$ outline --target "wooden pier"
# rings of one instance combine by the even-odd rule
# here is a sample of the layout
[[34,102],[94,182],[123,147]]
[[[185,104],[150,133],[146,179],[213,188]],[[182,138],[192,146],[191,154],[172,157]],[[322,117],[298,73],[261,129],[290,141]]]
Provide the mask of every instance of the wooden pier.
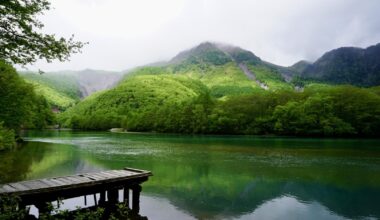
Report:
[[[85,202],[88,195],[92,195],[96,206],[103,206],[106,204],[115,204],[119,202],[119,190],[123,189],[123,200],[129,206],[131,202],[131,208],[134,213],[139,213],[139,201],[141,189],[141,183],[145,182],[153,174],[149,171],[141,170],[129,168],[125,168],[121,170],[113,170],[90,173],[86,173],[67,176],[57,177],[26,181],[5,184],[0,186],[0,196],[6,195],[19,197],[22,200],[20,206],[35,205],[41,213],[46,210],[47,203],[54,201],[67,199],[76,197],[85,196]],[[130,191],[132,191],[132,198],[130,202]]]

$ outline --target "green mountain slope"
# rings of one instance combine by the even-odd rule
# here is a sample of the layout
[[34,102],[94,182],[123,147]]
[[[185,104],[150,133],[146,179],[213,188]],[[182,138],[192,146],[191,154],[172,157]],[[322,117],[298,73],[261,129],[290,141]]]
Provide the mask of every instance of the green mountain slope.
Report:
[[78,102],[81,99],[88,96],[93,93],[101,90],[108,89],[116,85],[121,78],[122,74],[115,72],[86,69],[81,71],[64,71],[39,74],[31,72],[21,72],[21,76],[28,82],[34,85],[37,93],[42,95],[47,99],[51,106],[60,110],[64,110]]
[[170,69],[173,74],[184,74],[190,77],[199,79],[210,88],[213,96],[217,97],[221,97],[230,95],[247,94],[260,90],[267,89],[271,90],[284,89],[292,89],[292,85],[286,82],[282,74],[280,68],[272,64],[263,61],[251,52],[240,48],[229,45],[205,42],[192,49],[180,53],[169,62],[167,69]]
[[44,96],[52,107],[57,108],[61,110],[67,109],[68,107],[72,106],[79,101],[81,94],[79,87],[79,85],[76,80],[73,76],[52,74],[46,74],[42,75],[33,73],[23,73],[21,76],[28,82],[34,85],[36,92]]
[[327,83],[338,84],[348,84],[367,87],[380,85],[380,44],[375,45],[365,49],[350,47],[339,48],[326,53],[314,63],[306,65],[305,63],[300,63],[293,65],[293,68],[297,69],[301,78],[308,80],[316,80]]
[[236,47],[210,43],[204,43],[192,49],[182,52],[167,63],[156,66],[147,66],[135,69],[125,76],[118,85],[111,89],[96,93],[88,97],[77,105],[69,109],[61,115],[59,120],[63,126],[82,129],[105,129],[121,127],[131,131],[149,131],[183,133],[244,134],[268,134],[314,136],[374,136],[379,135],[380,127],[380,98],[377,88],[365,89],[348,86],[335,86],[314,82],[309,82],[301,89],[295,90],[293,84],[287,82],[287,77],[292,75],[292,70],[263,61],[252,53]]
[[86,69],[79,71],[64,71],[49,73],[52,74],[58,74],[67,76],[75,78],[76,81],[79,86],[80,94],[81,92],[81,97],[86,97],[90,95],[95,92],[111,88],[118,83],[122,76],[123,75],[119,72],[107,71],[101,70]]
[[22,79],[13,67],[4,61],[0,60],[0,150],[11,148],[15,143],[15,137],[22,128],[43,128],[48,125],[49,125],[54,121],[54,117],[46,100],[41,96],[36,93],[32,85],[26,83],[24,79]]
[[161,121],[166,118],[161,116],[168,113],[165,109],[174,108],[179,111],[185,106],[190,104],[201,97],[207,98],[208,90],[200,81],[194,80],[184,76],[177,76],[162,74],[160,75],[138,75],[129,77],[116,87],[110,90],[96,93],[88,97],[84,100],[74,107],[69,109],[60,116],[60,120],[64,126],[70,126],[74,128],[97,129],[103,129],[115,127],[123,127],[134,130],[142,131],[151,129],[150,125],[159,119],[154,116],[159,113]]

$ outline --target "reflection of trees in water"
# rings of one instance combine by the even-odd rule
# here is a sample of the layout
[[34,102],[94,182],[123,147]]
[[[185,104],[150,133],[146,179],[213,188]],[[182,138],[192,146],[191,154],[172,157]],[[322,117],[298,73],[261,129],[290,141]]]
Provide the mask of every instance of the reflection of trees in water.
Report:
[[0,153],[0,183],[3,183],[16,181],[20,181],[25,179],[27,174],[30,172],[30,167],[33,162],[37,162],[42,160],[44,156],[46,149],[45,147],[32,147],[27,143],[19,146],[15,149],[10,151]]
[[[335,214],[350,218],[357,218],[365,216],[380,216],[380,211],[377,207],[377,201],[380,197],[380,190],[376,185],[379,179],[372,176],[373,172],[365,169],[347,172],[348,167],[331,167],[328,174],[324,168],[316,166],[307,166],[300,168],[266,166],[244,162],[225,163],[214,159],[211,154],[197,160],[190,158],[177,158],[174,163],[173,160],[163,161],[157,161],[147,158],[134,162],[130,166],[153,171],[154,177],[143,185],[143,192],[167,198],[176,206],[200,218],[214,218],[221,215],[225,216],[236,217],[246,213],[251,213],[263,204],[271,200],[284,196],[290,196],[295,198],[303,204],[308,205],[313,202],[317,202]],[[112,166],[118,166],[114,162]],[[346,171],[347,175],[341,175]],[[119,166],[123,166],[121,161]],[[373,181],[370,185],[368,181]]]
[[[3,152],[0,155],[0,183],[20,181],[27,179],[33,179],[52,176],[66,175],[74,173],[78,168],[82,169],[86,167],[80,159],[80,156],[74,153],[70,147],[66,145],[55,145],[50,143],[36,142],[25,142],[16,149],[11,151]],[[90,171],[90,168],[86,169]]]
[[[37,164],[39,168],[34,167],[34,171],[46,172],[38,175],[45,176],[47,172],[54,172],[55,176],[74,173],[101,167],[108,169],[118,169],[128,166],[152,171],[154,175],[149,181],[143,184],[143,192],[167,198],[177,207],[199,218],[215,218],[219,216],[234,217],[253,212],[268,201],[284,196],[290,196],[307,205],[312,202],[316,202],[324,206],[332,212],[345,217],[356,218],[372,216],[379,217],[380,213],[376,206],[380,197],[380,176],[374,174],[380,165],[374,159],[379,153],[363,150],[359,151],[349,148],[345,150],[346,143],[342,141],[336,143],[331,140],[323,142],[309,151],[304,149],[305,144],[310,145],[310,140],[281,141],[277,144],[260,139],[256,144],[260,146],[272,145],[277,147],[247,147],[252,144],[252,139],[247,139],[246,143],[232,138],[227,140],[225,144],[212,142],[201,145],[197,144],[198,139],[193,140],[191,146],[187,145],[180,147],[165,140],[165,144],[170,145],[170,150],[158,146],[162,151],[154,155],[148,154],[123,154],[122,150],[134,152],[136,147],[140,150],[150,150],[155,148],[133,143],[133,148],[121,148],[117,153],[105,155],[91,148],[91,153],[71,149],[66,151],[60,147],[54,150],[49,149],[48,145],[41,147],[28,146],[28,150],[20,149],[19,156],[13,155],[13,159],[7,159],[11,166],[0,164],[0,178],[18,175],[14,180],[20,180],[28,173],[33,173],[37,176],[37,172],[30,171],[31,163]],[[65,163],[51,163],[46,160],[42,161],[42,157],[53,154],[65,155]],[[107,145],[107,151],[113,150],[113,146]],[[228,146],[227,142],[235,145],[235,141],[237,146]],[[44,167],[49,167],[50,171],[44,171]],[[117,142],[118,147],[125,142]],[[187,142],[179,138],[178,142]],[[4,154],[0,154],[0,159],[4,158]],[[334,143],[339,146],[331,148]],[[103,147],[103,143],[96,144]],[[318,146],[325,148],[321,150]]]
[[[148,187],[144,187],[144,191],[167,198],[176,206],[190,213],[194,216],[202,218],[211,218],[222,215],[222,216],[237,217],[243,214],[254,212],[258,207],[271,200],[285,196],[295,197],[298,201],[307,205],[313,202],[316,202],[324,206],[333,213],[349,218],[359,218],[365,216],[380,216],[380,211],[378,208],[378,201],[380,194],[379,190],[373,189],[356,189],[350,190],[327,185],[322,185],[310,183],[294,182],[274,182],[262,180],[254,180],[238,190],[240,192],[233,195],[213,189],[213,186],[204,186],[203,190],[175,189],[169,191],[162,188]],[[230,190],[226,187],[226,191]]]

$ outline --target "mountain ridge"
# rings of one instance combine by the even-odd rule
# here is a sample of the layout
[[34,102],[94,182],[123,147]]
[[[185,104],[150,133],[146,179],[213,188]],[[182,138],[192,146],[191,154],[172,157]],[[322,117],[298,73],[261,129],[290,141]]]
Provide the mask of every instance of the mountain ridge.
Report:
[[379,131],[378,114],[380,110],[379,88],[360,88],[352,86],[335,86],[324,83],[305,82],[299,87],[293,81],[285,78],[284,74],[294,77],[298,74],[288,67],[283,67],[261,60],[251,52],[235,47],[221,47],[208,42],[186,51],[181,52],[170,61],[165,64],[157,66],[144,66],[131,70],[115,87],[91,95],[59,115],[58,120],[62,126],[77,129],[89,129],[102,130],[114,128],[123,128],[120,130],[172,133],[231,134],[264,134],[314,136],[377,136]]
[[[373,45],[366,48],[350,47],[342,47],[327,52],[314,62],[308,65],[304,65],[299,74],[300,77],[307,80],[317,80],[324,82],[335,84],[348,84],[367,87],[380,85],[380,42],[379,44]],[[291,67],[296,68],[297,63]]]
[[78,102],[80,100],[96,92],[114,87],[122,79],[122,74],[117,72],[89,69],[85,69],[80,71],[65,71],[47,72],[43,74],[32,72],[19,72],[21,77],[33,84],[39,94],[43,95],[48,101],[54,109],[64,110]]

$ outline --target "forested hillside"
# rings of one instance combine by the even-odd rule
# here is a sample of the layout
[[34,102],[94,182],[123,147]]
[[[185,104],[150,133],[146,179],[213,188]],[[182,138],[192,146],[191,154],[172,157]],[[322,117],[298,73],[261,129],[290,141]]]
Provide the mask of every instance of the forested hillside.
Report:
[[310,80],[310,79],[333,84],[349,84],[359,86],[365,86],[367,87],[380,85],[380,44],[372,46],[365,49],[350,47],[339,48],[326,53],[314,63],[310,64],[311,63],[300,62],[292,66],[291,68],[297,71],[300,76],[304,79]]
[[120,84],[110,90],[94,94],[59,116],[60,123],[65,127],[81,129],[108,129],[118,127],[131,131],[146,131],[186,133],[235,134],[268,134],[314,136],[376,136],[380,134],[380,97],[378,88],[367,89],[350,86],[336,86],[312,82],[299,79],[305,87],[300,90],[293,84],[285,80],[284,71],[294,72],[305,67],[303,63],[295,67],[287,69],[263,61],[252,53],[236,47],[210,43],[203,43],[196,47],[180,53],[170,61],[163,65],[138,68],[126,75]]
[[[87,70],[76,72],[64,72],[40,74],[26,73],[20,74],[26,81],[19,77],[13,68],[3,63],[3,93],[8,86],[21,88],[3,94],[1,106],[10,106],[1,110],[1,136],[12,136],[19,128],[40,128],[53,123],[54,117],[49,108],[61,111],[57,116],[60,127],[79,129],[102,130],[113,128],[122,128],[128,131],[147,131],[181,133],[222,134],[265,134],[315,136],[378,136],[380,129],[380,87],[362,88],[347,85],[343,86],[334,85],[335,81],[323,80],[324,74],[312,74],[310,71],[317,66],[339,65],[335,61],[341,52],[331,51],[313,64],[302,61],[288,68],[275,65],[262,60],[251,52],[234,46],[206,42],[180,53],[168,62],[155,66],[145,66],[137,68],[124,75],[114,72]],[[25,93],[25,99],[17,99],[17,111],[13,111],[17,94],[21,97],[21,92]],[[349,74],[354,75],[358,73],[351,70],[348,64],[341,63]],[[354,50],[358,49],[340,49],[339,51]]]
[[41,74],[30,72],[20,72],[22,77],[28,82],[34,85],[37,93],[44,96],[52,107],[58,110],[62,111],[73,105],[83,98],[88,96],[95,92],[113,87],[120,79],[122,75],[116,72],[104,71],[87,69],[82,71],[71,71],[49,72]]
[[15,137],[18,131],[23,128],[44,128],[45,126],[53,124],[54,120],[54,116],[50,108],[49,104],[43,96],[37,94],[31,84],[27,83],[19,76],[14,68],[5,62],[0,60],[0,117],[0,150],[14,146],[15,142]]
[[80,94],[81,98],[86,97],[98,91],[106,89],[110,89],[118,83],[122,76],[123,75],[119,72],[107,71],[101,70],[86,69],[79,71],[64,71],[48,73],[52,75],[55,74],[63,75],[73,77],[79,86]]
[[52,107],[60,110],[64,110],[73,105],[80,100],[81,93],[79,87],[79,85],[74,77],[72,76],[60,74],[44,74],[42,75],[34,73],[24,73],[20,76],[33,85],[37,93],[43,95],[47,100]]

